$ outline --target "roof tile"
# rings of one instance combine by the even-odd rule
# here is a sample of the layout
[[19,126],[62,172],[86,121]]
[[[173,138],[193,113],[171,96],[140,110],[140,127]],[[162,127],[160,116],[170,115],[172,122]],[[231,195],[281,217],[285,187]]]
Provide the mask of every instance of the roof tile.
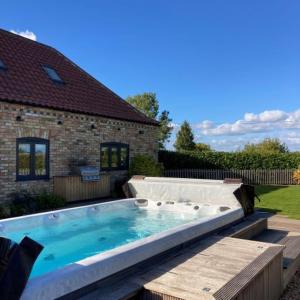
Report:
[[[117,119],[149,124],[157,125],[156,121],[147,117],[129,104],[109,89],[95,79],[55,49],[46,45],[39,43],[0,29],[0,57],[8,68],[5,72],[0,73],[0,100],[27,104],[56,109],[100,116]],[[65,83],[65,84],[56,83],[52,81],[42,67],[44,64],[54,68]]]

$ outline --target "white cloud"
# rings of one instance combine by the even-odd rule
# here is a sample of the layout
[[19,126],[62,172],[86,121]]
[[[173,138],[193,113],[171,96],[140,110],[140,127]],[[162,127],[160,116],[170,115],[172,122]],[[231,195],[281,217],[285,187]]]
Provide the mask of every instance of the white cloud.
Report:
[[288,128],[300,128],[300,109],[290,114],[286,120],[286,122],[285,127]]
[[287,118],[288,116],[289,115],[285,112],[280,110],[271,110],[269,111],[265,111],[259,114],[250,113],[246,113],[244,116],[244,120],[248,122],[275,122],[283,120]]
[[208,124],[214,124],[210,121],[204,121],[200,123],[195,125],[194,128],[197,128],[201,130],[201,134],[209,136],[213,136],[240,135],[244,135],[250,133],[264,132],[268,132],[272,131],[276,129],[278,130],[289,128],[300,128],[300,109],[293,112],[286,112],[279,110],[269,110],[258,114],[250,113],[245,113],[244,119],[238,120],[232,123],[223,123],[217,126],[203,127],[203,122],[211,122]]
[[[244,138],[234,137],[230,137],[232,138],[218,138],[210,140],[209,141],[208,143],[212,146],[212,148],[217,150],[220,151],[232,151],[241,150],[248,142],[248,140]],[[257,138],[252,140],[254,141],[252,142],[257,142],[260,140]]]
[[289,145],[294,146],[300,146],[300,132],[292,131],[293,132],[289,132],[285,135],[286,136],[281,138],[287,141],[285,142]]
[[[217,124],[209,120],[205,120],[192,125],[196,142],[203,142],[211,145],[215,149],[221,151],[233,151],[241,149],[248,143],[257,143],[268,137],[273,138],[278,138],[283,142],[287,144],[288,148],[292,151],[300,151],[300,109],[291,112],[287,112],[280,110],[269,110],[256,114],[249,112],[245,113],[244,117],[231,123],[225,123]],[[168,148],[172,148],[175,138],[177,130],[178,131],[180,124],[173,124],[174,129],[171,140]]]
[[35,35],[33,32],[28,30],[22,31],[17,30],[17,31],[14,30],[10,30],[10,32],[21,36],[32,40],[34,41],[38,40],[37,39],[36,33]]
[[199,123],[200,124],[195,124],[194,126],[195,128],[204,129],[209,129],[215,127],[214,122],[213,122],[209,120],[205,120]]
[[176,123],[170,122],[169,125],[169,127],[172,127],[174,129],[181,127],[179,126],[181,125]]
[[279,110],[269,110],[258,114],[250,113],[246,113],[243,119],[230,123],[223,123],[216,126],[214,128],[198,130],[197,137],[200,141],[204,140],[217,150],[228,151],[232,151],[242,149],[246,143],[257,143],[268,137],[274,138],[278,138],[283,142],[287,144],[288,148],[292,151],[300,151],[300,109],[291,112],[287,112]]
[[[300,137],[296,138],[288,138],[286,142],[286,144],[290,145],[290,147],[293,146],[300,146]],[[300,150],[299,147],[297,147],[298,151]]]
[[244,118],[247,122],[256,122],[258,120],[257,115],[256,115],[252,113],[245,113]]
[[270,111],[265,111],[261,113],[258,115],[260,122],[276,122],[284,120],[288,117],[288,114],[283,111],[277,110],[272,110]]

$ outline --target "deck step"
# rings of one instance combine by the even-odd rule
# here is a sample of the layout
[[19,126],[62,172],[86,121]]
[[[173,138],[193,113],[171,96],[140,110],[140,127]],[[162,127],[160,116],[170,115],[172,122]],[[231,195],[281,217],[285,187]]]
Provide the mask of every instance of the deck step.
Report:
[[292,219],[289,218],[285,216],[279,215],[274,215],[268,219],[268,228],[273,229],[283,230],[295,232],[300,232],[300,220]]
[[288,284],[299,267],[300,265],[300,233],[298,232],[289,232],[288,235],[278,242],[278,244],[285,245],[286,247],[283,253],[283,263],[284,271],[283,275],[284,287]]
[[[254,238],[254,240],[264,242],[274,243],[285,246],[283,253],[283,282],[285,288],[299,267],[300,265],[300,232],[294,232],[281,229],[268,229]],[[284,229],[284,223],[279,227]]]
[[267,229],[267,218],[264,217],[259,214],[255,214],[255,215],[246,218],[241,222],[229,228],[224,230],[219,233],[220,236],[226,236],[234,238],[248,239],[252,239],[253,237],[258,235],[263,232]]

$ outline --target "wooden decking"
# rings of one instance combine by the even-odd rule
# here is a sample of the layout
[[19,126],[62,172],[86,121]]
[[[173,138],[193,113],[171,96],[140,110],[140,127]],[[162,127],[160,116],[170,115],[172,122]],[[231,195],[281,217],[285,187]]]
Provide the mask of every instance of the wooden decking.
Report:
[[258,235],[254,237],[255,240],[279,244],[285,246],[283,253],[283,278],[284,288],[288,284],[298,268],[300,267],[300,221],[290,219],[284,216],[274,215],[268,219],[268,229]]
[[[282,281],[281,270],[281,258],[283,246],[245,240],[238,241],[234,238],[224,237],[226,238],[210,238],[206,240],[198,246],[187,249],[180,255],[177,258],[171,259],[137,278],[136,282],[144,286],[142,299],[156,299],[150,295],[160,295],[161,299],[187,299],[192,300],[205,299],[247,299],[248,292],[257,290],[256,286],[263,286],[263,296],[255,299],[261,299],[272,300],[278,298],[281,292]],[[275,282],[275,288],[272,286]]]
[[84,296],[77,298],[83,300],[123,300],[127,299],[134,300],[188,300],[201,299],[206,300],[210,299],[225,300],[233,299],[244,300],[274,300],[279,299],[280,295],[300,264],[300,221],[290,219],[280,216],[272,216],[268,214],[258,212],[241,223],[186,248],[176,252],[163,260],[122,278],[109,285],[95,289]]

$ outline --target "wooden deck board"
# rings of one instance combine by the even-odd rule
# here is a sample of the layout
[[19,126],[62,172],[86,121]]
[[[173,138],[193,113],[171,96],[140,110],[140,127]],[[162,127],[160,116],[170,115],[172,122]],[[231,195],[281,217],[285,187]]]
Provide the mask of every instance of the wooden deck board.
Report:
[[[275,257],[278,257],[279,262],[277,262],[277,266],[276,270],[280,269],[281,265],[281,257],[283,248],[279,246],[277,247],[269,247],[259,256],[249,264],[238,274],[231,280],[229,281],[220,289],[214,294],[215,299],[226,300],[234,299],[238,297],[242,290],[246,289],[253,282],[255,277],[259,275],[264,268],[272,263]],[[270,289],[270,284],[267,283],[258,289],[252,289],[258,294],[264,291],[264,289]],[[282,282],[282,278],[278,276],[276,279],[276,284],[279,285],[280,290],[274,293],[276,296],[280,295]],[[250,299],[277,299],[276,298],[263,296],[263,298],[261,296],[259,298],[255,297]],[[267,280],[270,275],[268,271],[262,274],[265,278],[261,281]],[[273,281],[272,283],[272,289],[278,289],[278,287],[273,287]],[[262,282],[258,281],[258,284],[262,284]],[[270,294],[270,291],[267,293]]]
[[255,236],[267,229],[267,216],[270,215],[263,212],[257,211],[252,215],[248,216],[241,222],[226,229],[221,231],[218,235],[225,236],[233,237],[235,238],[250,239],[254,236]]
[[[282,286],[287,284],[300,263],[300,221],[290,219],[280,216],[270,216],[270,214],[258,213],[235,226],[216,235],[204,239],[177,252],[165,259],[163,263],[155,264],[148,270],[143,270],[132,277],[126,278],[120,287],[111,287],[110,293],[103,294],[104,290],[91,293],[91,298],[82,298],[82,300],[136,299],[187,300],[201,299],[205,300],[220,299],[254,300],[278,299],[282,290]],[[265,228],[266,222],[261,220],[263,216],[267,216],[269,229]],[[138,296],[134,296],[144,285],[144,292]],[[282,252],[284,257],[283,264],[286,268],[282,273]],[[249,236],[255,240],[246,240]],[[269,255],[270,249],[275,252]],[[240,238],[234,238],[230,236],[237,236]],[[144,293],[145,297],[140,296]]]
[[[209,237],[202,245],[188,249],[174,259],[166,262],[133,280],[137,283],[142,285],[147,290],[182,299],[220,299],[222,293],[227,295],[225,299],[232,299],[240,294],[242,289],[246,287],[253,278],[258,275],[275,256],[282,255],[283,247],[268,243],[236,239],[228,237],[221,238],[212,237],[213,243],[209,243]],[[231,292],[228,288],[229,283],[236,287]],[[269,260],[261,259],[266,256]],[[186,294],[193,294],[189,298]],[[205,242],[208,246],[204,247]],[[271,255],[267,255],[272,251]]]
[[[194,300],[213,300],[214,298],[211,292],[201,291],[194,292],[185,288],[183,289],[180,287],[173,286],[162,284],[158,282],[152,287],[149,282],[149,284],[147,289],[146,290],[165,295],[172,296],[168,299],[172,299]],[[145,299],[154,299],[156,298],[152,298],[149,297]],[[155,299],[164,299],[161,297],[157,298]]]
[[283,253],[283,269],[284,267],[283,276],[283,284],[285,288],[297,270],[300,266],[300,220],[294,220],[284,216],[278,215],[273,215],[268,220],[268,227],[269,229],[255,237],[255,240],[271,242],[285,246]]
[[260,234],[254,237],[254,240],[259,241],[261,241],[271,243],[277,243],[285,237],[288,233],[287,231],[281,230],[272,229],[268,229],[266,230]]
[[291,219],[285,216],[279,215],[275,215],[269,218],[268,219],[268,228],[271,229],[283,230],[295,232],[300,232],[300,220],[297,220]]

